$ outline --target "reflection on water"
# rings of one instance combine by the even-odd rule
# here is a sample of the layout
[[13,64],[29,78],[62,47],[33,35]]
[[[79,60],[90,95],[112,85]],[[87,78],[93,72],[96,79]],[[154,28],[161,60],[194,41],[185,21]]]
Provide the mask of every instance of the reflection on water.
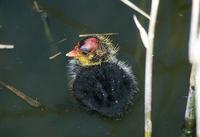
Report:
[[[145,50],[140,41],[137,30],[133,22],[132,17],[133,11],[118,1],[110,0],[94,1],[90,0],[82,1],[68,1],[62,0],[58,1],[48,0],[42,0],[38,1],[40,8],[47,13],[44,20],[41,19],[41,13],[37,13],[33,8],[33,0],[27,0],[12,1],[0,0],[0,43],[14,43],[15,47],[13,50],[0,50],[0,79],[13,85],[25,92],[33,98],[38,98],[41,103],[45,104],[45,108],[36,109],[31,107],[14,95],[0,86],[0,137],[51,137],[63,137],[67,136],[74,137],[120,137],[143,136],[143,101],[144,69],[144,57]],[[118,57],[133,66],[133,70],[137,77],[141,91],[130,111],[122,120],[113,120],[107,119],[95,114],[92,114],[80,109],[74,100],[71,93],[67,88],[67,75],[66,70],[67,60],[64,53],[72,48],[74,43],[79,39],[78,35],[84,33],[96,33],[99,32],[116,32],[121,34],[112,37],[117,45],[118,42],[120,49]],[[176,137],[180,134],[184,116],[184,112],[188,87],[189,71],[189,65],[187,59],[187,41],[188,37],[190,4],[189,2],[175,1],[162,1],[159,11],[156,35],[154,58],[153,101],[153,124],[154,136],[171,137]],[[135,1],[136,4],[149,8],[149,4],[144,1]],[[61,51],[63,54],[49,61],[49,57]],[[58,44],[54,44],[66,37],[67,40]],[[143,24],[148,24],[144,20]]]

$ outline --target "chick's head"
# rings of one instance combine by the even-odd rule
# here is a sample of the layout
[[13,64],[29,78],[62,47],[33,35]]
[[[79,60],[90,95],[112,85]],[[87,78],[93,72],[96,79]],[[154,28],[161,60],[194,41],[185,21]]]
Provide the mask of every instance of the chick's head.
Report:
[[74,49],[66,54],[66,56],[73,58],[77,60],[79,65],[82,66],[90,66],[99,65],[103,63],[103,62],[107,62],[111,60],[111,59],[115,57],[115,53],[117,52],[117,49],[112,43],[109,39],[102,36],[95,36],[97,37],[90,36],[92,37],[87,37],[83,39],[75,45]]

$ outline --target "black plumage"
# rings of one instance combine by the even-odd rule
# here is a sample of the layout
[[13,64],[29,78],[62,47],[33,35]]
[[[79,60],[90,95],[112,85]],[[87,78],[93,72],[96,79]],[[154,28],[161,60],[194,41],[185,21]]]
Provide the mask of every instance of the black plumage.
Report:
[[89,110],[92,110],[98,112],[103,115],[105,116],[112,117],[116,117],[120,116],[125,113],[128,107],[132,102],[132,100],[137,90],[136,84],[134,80],[131,76],[130,76],[121,68],[116,64],[112,63],[103,63],[105,64],[95,66],[93,67],[85,68],[81,68],[77,75],[76,79],[74,80],[73,87],[74,95],[77,100],[85,107]]
[[[80,45],[79,43],[72,52],[67,54],[67,56],[73,57],[69,64],[69,71],[72,77],[72,86],[73,94],[77,101],[80,102],[81,106],[86,109],[92,111],[97,112],[102,115],[108,117],[119,117],[123,115],[127,110],[132,103],[134,97],[138,90],[134,75],[132,74],[131,69],[122,62],[117,60],[114,55],[115,52],[113,51],[104,52],[102,55],[98,53],[97,64],[93,60],[96,56],[89,59],[89,55],[83,54],[84,60],[83,61],[80,59],[80,53],[87,51],[87,54],[96,54],[95,52],[91,52],[86,47],[93,47],[90,45],[88,46],[87,43],[82,40]],[[98,43],[95,41],[98,45],[93,46],[97,48],[96,50],[103,49],[98,46],[107,46],[105,42],[102,44],[100,39],[95,37],[98,41]],[[112,47],[105,47],[104,49],[110,50],[115,49]],[[88,59],[87,66],[84,65],[85,59]],[[84,51],[81,51],[83,47],[84,47]],[[76,58],[77,53],[79,56]],[[104,61],[106,56],[106,61]],[[81,61],[83,62],[81,65]],[[91,43],[91,41],[88,42]]]

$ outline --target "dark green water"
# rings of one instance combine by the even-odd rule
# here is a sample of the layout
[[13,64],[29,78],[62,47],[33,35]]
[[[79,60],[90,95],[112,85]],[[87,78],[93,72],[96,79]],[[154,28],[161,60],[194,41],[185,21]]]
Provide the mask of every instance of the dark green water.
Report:
[[[40,13],[33,11],[33,1],[29,0],[0,0],[0,43],[14,44],[15,48],[11,50],[0,50],[0,79],[9,84],[13,85],[31,97],[38,98],[40,102],[47,106],[49,110],[42,110],[33,108],[4,88],[0,87],[0,137],[143,137],[144,115],[143,97],[145,49],[141,44],[138,32],[132,19],[133,11],[118,0],[66,0],[40,0],[38,3],[42,10],[48,14],[48,18],[43,20]],[[135,101],[135,105],[130,108],[130,112],[121,120],[110,120],[97,115],[88,113],[83,110],[79,110],[77,106],[71,102],[72,98],[67,88],[67,72],[66,74],[67,59],[64,54],[72,48],[73,44],[79,40],[78,35],[84,33],[96,33],[99,32],[117,32],[121,34],[111,37],[120,47],[118,58],[125,61],[132,66],[139,82],[140,92]],[[183,123],[190,68],[187,58],[187,48],[189,27],[190,5],[189,1],[177,0],[161,0],[159,11],[155,41],[153,87],[153,137],[177,137],[181,135],[181,128]],[[146,9],[150,7],[149,2],[145,4],[145,0],[134,0],[134,3]],[[53,60],[49,60],[48,57],[60,51],[64,53]],[[55,45],[55,43],[64,38],[68,39],[60,44]],[[148,24],[145,20],[144,24]]]

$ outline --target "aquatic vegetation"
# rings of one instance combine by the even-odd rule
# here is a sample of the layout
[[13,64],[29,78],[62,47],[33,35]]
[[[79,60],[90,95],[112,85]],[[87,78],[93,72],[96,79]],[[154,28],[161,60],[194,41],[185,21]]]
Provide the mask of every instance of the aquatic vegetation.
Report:
[[[190,81],[190,87],[189,92],[187,105],[186,109],[185,120],[185,131],[192,131],[195,129],[195,118],[196,120],[196,136],[199,137],[200,137],[200,53],[199,55],[200,47],[200,32],[199,30],[200,26],[199,21],[200,23],[200,0],[193,0],[192,3],[191,22],[190,30],[189,47],[189,60],[192,65]],[[189,134],[185,133],[187,134],[183,134],[189,136],[193,135],[193,132],[192,132]]]
[[145,103],[144,101],[145,107],[145,125],[144,129],[145,131],[144,136],[147,137],[151,137],[152,135],[152,122],[151,118],[152,100],[152,79],[153,61],[153,55],[155,28],[157,15],[159,3],[159,0],[153,0],[151,4],[151,8],[150,17],[145,12],[141,10],[136,6],[134,4],[127,0],[120,0],[122,1],[130,7],[138,12],[150,20],[148,30],[148,34],[146,31],[139,22],[136,16],[134,14],[134,20],[139,31],[143,44],[146,49],[146,60],[145,65],[146,63],[145,70]]

